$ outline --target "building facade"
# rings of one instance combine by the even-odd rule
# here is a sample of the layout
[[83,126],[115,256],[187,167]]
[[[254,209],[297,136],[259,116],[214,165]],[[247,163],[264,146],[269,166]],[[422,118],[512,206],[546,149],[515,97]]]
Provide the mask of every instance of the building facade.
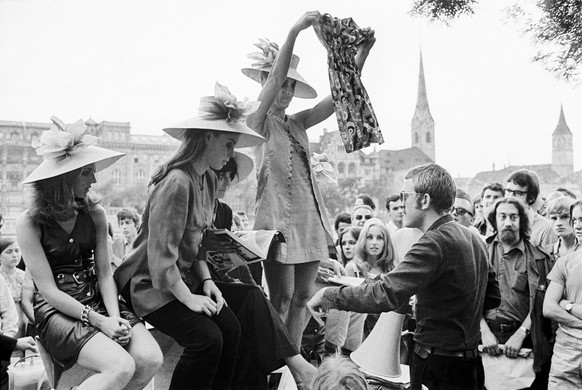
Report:
[[[146,185],[156,167],[167,158],[168,154],[177,149],[179,142],[164,133],[158,136],[136,135],[130,133],[130,124],[126,122],[105,122],[98,123],[90,119],[86,123],[88,133],[100,137],[96,145],[127,154],[115,164],[105,171],[97,173],[98,186],[112,190],[121,190],[133,185],[139,184]],[[0,212],[9,219],[19,214],[25,207],[25,189],[21,182],[42,160],[35,152],[31,145],[34,140],[39,138],[43,131],[49,130],[51,124],[47,123],[4,121],[0,121]]]

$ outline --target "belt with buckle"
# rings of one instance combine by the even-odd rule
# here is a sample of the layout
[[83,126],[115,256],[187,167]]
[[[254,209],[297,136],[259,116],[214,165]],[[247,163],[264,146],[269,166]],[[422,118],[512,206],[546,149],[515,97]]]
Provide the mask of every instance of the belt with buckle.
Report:
[[422,358],[426,358],[430,355],[459,358],[472,359],[479,357],[479,353],[478,348],[474,348],[469,350],[457,351],[451,351],[437,348],[433,347],[423,346],[417,343],[416,343],[414,348],[414,352]]
[[486,322],[489,327],[491,331],[495,332],[508,333],[512,333],[516,331],[522,324],[520,322],[516,321],[510,321],[505,323],[501,323],[497,321],[487,320],[486,321]]
[[55,276],[55,280],[57,284],[73,283],[80,284],[88,282],[91,280],[92,273],[92,269],[85,270],[71,273],[60,273]]

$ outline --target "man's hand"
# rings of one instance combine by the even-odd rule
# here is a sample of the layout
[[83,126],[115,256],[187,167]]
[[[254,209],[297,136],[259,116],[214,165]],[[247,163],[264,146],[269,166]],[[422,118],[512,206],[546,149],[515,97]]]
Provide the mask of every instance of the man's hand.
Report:
[[315,295],[314,293],[313,297],[307,303],[308,308],[313,316],[318,318],[315,319],[321,319],[321,318],[325,316],[325,313],[321,308],[322,299],[325,291],[328,287],[320,289]]
[[333,259],[329,259],[331,260],[331,264],[333,268],[335,275],[340,276],[346,276],[347,274],[346,270],[345,269],[341,263],[337,260]]
[[519,356],[519,352],[526,336],[525,332],[520,328],[515,332],[505,344],[505,350],[504,352],[506,356],[512,358],[516,358]]
[[35,340],[31,337],[24,337],[17,339],[17,344],[16,342],[15,350],[20,351],[24,351],[29,350],[35,353],[38,353]]
[[482,337],[483,351],[488,354],[492,356],[496,356],[501,355],[502,351],[499,345],[498,341],[491,331],[482,331]]

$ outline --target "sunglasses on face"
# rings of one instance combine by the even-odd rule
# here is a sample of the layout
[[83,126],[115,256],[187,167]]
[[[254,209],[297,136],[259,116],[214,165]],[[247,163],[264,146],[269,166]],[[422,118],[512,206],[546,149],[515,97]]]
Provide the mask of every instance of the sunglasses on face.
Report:
[[364,218],[367,220],[371,219],[372,217],[372,215],[357,215],[354,217],[356,220],[360,220]]
[[460,216],[464,216],[466,214],[470,214],[468,215],[473,216],[473,214],[469,211],[463,208],[459,207],[453,207],[452,212],[453,212]]
[[505,188],[507,189],[504,189],[505,196],[509,196],[522,197],[527,195],[527,191],[513,190],[509,189]]

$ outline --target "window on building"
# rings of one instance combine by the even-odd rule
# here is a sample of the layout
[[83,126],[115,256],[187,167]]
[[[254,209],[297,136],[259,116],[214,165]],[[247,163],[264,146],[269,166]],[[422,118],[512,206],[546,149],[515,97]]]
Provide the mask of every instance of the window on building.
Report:
[[12,141],[16,141],[20,140],[20,136],[18,132],[15,131],[11,133],[11,139]]
[[426,141],[427,143],[431,143],[432,142],[431,138],[431,134],[432,133],[428,132],[426,134]]
[[417,144],[419,143],[419,136],[417,132],[415,132],[414,135],[414,143]]
[[138,157],[134,157],[134,163],[139,163],[139,158]]
[[145,181],[145,171],[140,169],[137,173],[136,176],[137,182],[141,182]]
[[114,184],[121,184],[121,174],[119,169],[115,169],[113,172],[113,180]]
[[22,172],[18,171],[10,171],[8,172],[7,173],[7,177],[11,187],[16,188],[18,187],[19,182],[23,179],[23,175]]
[[355,175],[356,173],[356,167],[355,163],[350,163],[348,166],[348,174],[351,175]]
[[343,174],[344,172],[344,164],[345,163],[342,162],[338,163],[338,168],[337,166],[338,172],[339,174]]

